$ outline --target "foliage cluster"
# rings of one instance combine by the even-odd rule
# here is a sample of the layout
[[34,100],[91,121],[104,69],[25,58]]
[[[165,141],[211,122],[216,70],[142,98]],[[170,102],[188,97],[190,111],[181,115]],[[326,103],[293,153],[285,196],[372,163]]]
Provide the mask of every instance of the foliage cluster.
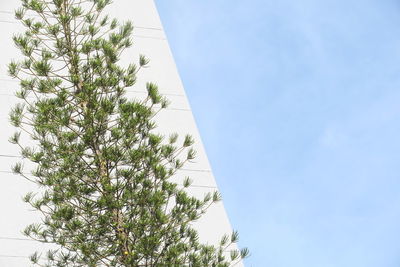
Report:
[[[20,88],[16,94],[21,101],[10,112],[10,120],[18,130],[9,140],[20,147],[22,156],[35,166],[30,175],[23,171],[23,163],[17,163],[12,170],[38,185],[40,189],[36,192],[27,194],[23,199],[42,215],[42,223],[29,225],[24,232],[27,236],[44,243],[56,244],[56,248],[44,254],[36,253],[31,256],[31,261],[38,266],[76,267],[81,266],[205,266],[231,266],[248,254],[247,249],[227,251],[237,240],[237,233],[224,236],[218,246],[202,244],[192,223],[201,217],[210,205],[220,200],[218,192],[207,194],[201,200],[192,196],[186,191],[191,184],[190,178],[186,178],[179,184],[170,180],[187,161],[194,159],[193,140],[189,135],[181,139],[175,134],[167,138],[153,132],[155,128],[154,116],[168,105],[168,101],[160,94],[155,84],[147,83],[147,97],[142,100],[127,99],[126,90],[134,85],[139,71],[149,63],[147,57],[139,56],[138,63],[123,67],[118,63],[125,49],[131,47],[133,26],[131,22],[121,23],[102,13],[111,0],[22,0],[22,7],[15,12],[16,19],[24,25],[25,32],[14,36],[13,40],[23,55],[23,60],[9,64],[9,75],[20,81]],[[20,134],[29,138],[30,142],[24,142]]]

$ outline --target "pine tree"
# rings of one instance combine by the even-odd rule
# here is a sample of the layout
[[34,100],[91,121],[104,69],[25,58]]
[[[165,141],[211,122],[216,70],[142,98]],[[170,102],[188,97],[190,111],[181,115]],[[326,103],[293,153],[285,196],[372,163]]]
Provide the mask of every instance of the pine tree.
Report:
[[147,83],[147,97],[142,100],[127,99],[126,90],[134,85],[139,71],[150,62],[146,57],[140,56],[137,63],[124,67],[118,63],[125,49],[132,47],[132,22],[121,23],[102,13],[112,0],[21,0],[23,6],[15,12],[16,19],[20,21],[26,29],[25,33],[14,35],[13,40],[23,55],[23,60],[9,63],[9,75],[20,81],[20,87],[16,95],[20,100],[10,113],[10,121],[18,130],[9,140],[20,147],[23,159],[34,165],[30,174],[23,170],[23,162],[13,166],[13,171],[37,185],[39,190],[27,194],[23,199],[40,213],[42,222],[30,225],[23,231],[26,235],[38,241],[55,245],[48,253],[37,252],[30,257],[35,266],[77,267],[82,266],[194,266],[232,266],[248,254],[248,250],[230,250],[231,244],[237,242],[237,232],[222,237],[219,245],[214,246],[201,243],[192,224],[204,214],[209,206],[220,200],[220,193],[207,194],[201,199],[191,196],[186,189],[192,184],[190,178],[182,179],[181,183],[174,183],[171,179],[186,162],[194,159],[193,140],[191,136],[179,137],[175,134],[167,138],[154,133],[156,126],[154,116],[168,106],[168,100],[161,96],[155,83]]

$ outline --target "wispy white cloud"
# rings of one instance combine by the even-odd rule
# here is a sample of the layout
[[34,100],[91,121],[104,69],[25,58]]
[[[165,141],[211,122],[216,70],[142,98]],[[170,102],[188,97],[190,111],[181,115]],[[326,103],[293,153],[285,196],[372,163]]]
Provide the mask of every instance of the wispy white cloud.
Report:
[[316,0],[297,1],[293,0],[215,1],[159,0],[158,4],[182,75],[212,163],[217,171],[217,178],[225,198],[225,203],[234,226],[240,230],[244,245],[249,245],[253,252],[248,266],[301,267],[339,266],[344,267],[398,267],[398,244],[396,237],[400,232],[398,225],[400,218],[399,176],[400,144],[398,137],[400,130],[400,75],[400,10],[398,1]]

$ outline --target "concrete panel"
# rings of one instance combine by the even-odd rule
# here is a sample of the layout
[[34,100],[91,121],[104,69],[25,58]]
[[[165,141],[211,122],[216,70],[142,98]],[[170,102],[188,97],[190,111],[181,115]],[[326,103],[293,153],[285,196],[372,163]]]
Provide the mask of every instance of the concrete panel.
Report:
[[[142,98],[146,92],[145,83],[151,81],[159,85],[160,91],[170,100],[171,104],[168,108],[157,115],[156,120],[159,126],[156,131],[166,135],[177,132],[182,138],[185,134],[191,134],[196,141],[195,148],[197,152],[197,156],[194,162],[187,164],[173,179],[180,184],[187,175],[193,179],[193,185],[188,189],[191,194],[201,197],[208,192],[216,191],[217,186],[213,175],[181,81],[153,0],[118,0],[106,11],[113,17],[118,17],[121,21],[132,20],[135,26],[134,35],[134,46],[124,54],[122,60],[124,65],[138,60],[140,54],[146,55],[150,60],[149,67],[140,71],[137,84],[128,90],[128,96],[134,98]],[[3,216],[0,220],[0,266],[11,267],[28,266],[27,256],[36,250],[42,249],[43,245],[24,239],[20,232],[27,224],[39,219],[38,215],[28,210],[27,206],[22,202],[21,197],[28,191],[34,189],[33,185],[22,178],[10,173],[10,166],[18,160],[19,151],[16,146],[9,144],[7,140],[14,130],[9,124],[8,119],[9,110],[17,100],[13,95],[14,91],[18,88],[18,82],[12,81],[6,74],[6,66],[13,58],[17,59],[21,57],[12,42],[11,38],[14,33],[20,32],[23,28],[13,19],[13,10],[19,6],[19,1],[11,0],[1,0],[0,5],[0,27],[3,39],[0,43],[0,123],[1,127],[0,136],[0,208]],[[210,243],[217,242],[222,235],[232,231],[229,221],[222,203],[211,207],[204,217],[195,224],[199,230],[201,240]],[[244,266],[240,263],[235,266]]]

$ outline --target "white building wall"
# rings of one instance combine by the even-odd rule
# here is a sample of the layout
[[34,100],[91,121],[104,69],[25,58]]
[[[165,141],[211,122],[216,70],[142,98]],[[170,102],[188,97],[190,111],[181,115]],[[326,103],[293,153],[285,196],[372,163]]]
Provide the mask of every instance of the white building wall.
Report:
[[[151,60],[150,67],[140,72],[138,76],[138,83],[130,90],[129,95],[133,97],[142,97],[145,93],[144,84],[149,81],[157,83],[161,91],[171,102],[169,108],[158,115],[157,120],[159,126],[158,131],[164,134],[177,132],[182,136],[188,133],[192,135],[196,141],[195,148],[197,152],[196,162],[186,165],[182,171],[178,174],[177,179],[182,179],[189,175],[194,181],[190,191],[193,195],[202,196],[209,191],[215,191],[217,187],[187,99],[153,0],[117,0],[107,11],[111,16],[123,20],[132,20],[135,26],[133,47],[123,55],[123,62],[137,61],[139,54],[144,54]],[[19,0],[0,0],[0,25],[2,39],[0,43],[0,174],[0,267],[14,267],[29,266],[27,256],[36,250],[40,249],[42,245],[32,241],[25,240],[21,233],[22,229],[38,217],[22,202],[21,197],[33,187],[21,177],[10,174],[10,166],[18,159],[13,157],[19,155],[18,149],[7,141],[14,130],[8,123],[8,112],[17,99],[12,95],[19,84],[7,76],[7,64],[13,59],[21,58],[19,52],[14,48],[11,38],[14,33],[19,32],[24,29],[14,20],[13,12],[19,5]],[[220,203],[210,208],[208,212],[197,224],[200,233],[200,237],[204,242],[215,243],[225,233],[229,234],[232,230],[222,203]],[[242,266],[241,262],[235,266]]]

